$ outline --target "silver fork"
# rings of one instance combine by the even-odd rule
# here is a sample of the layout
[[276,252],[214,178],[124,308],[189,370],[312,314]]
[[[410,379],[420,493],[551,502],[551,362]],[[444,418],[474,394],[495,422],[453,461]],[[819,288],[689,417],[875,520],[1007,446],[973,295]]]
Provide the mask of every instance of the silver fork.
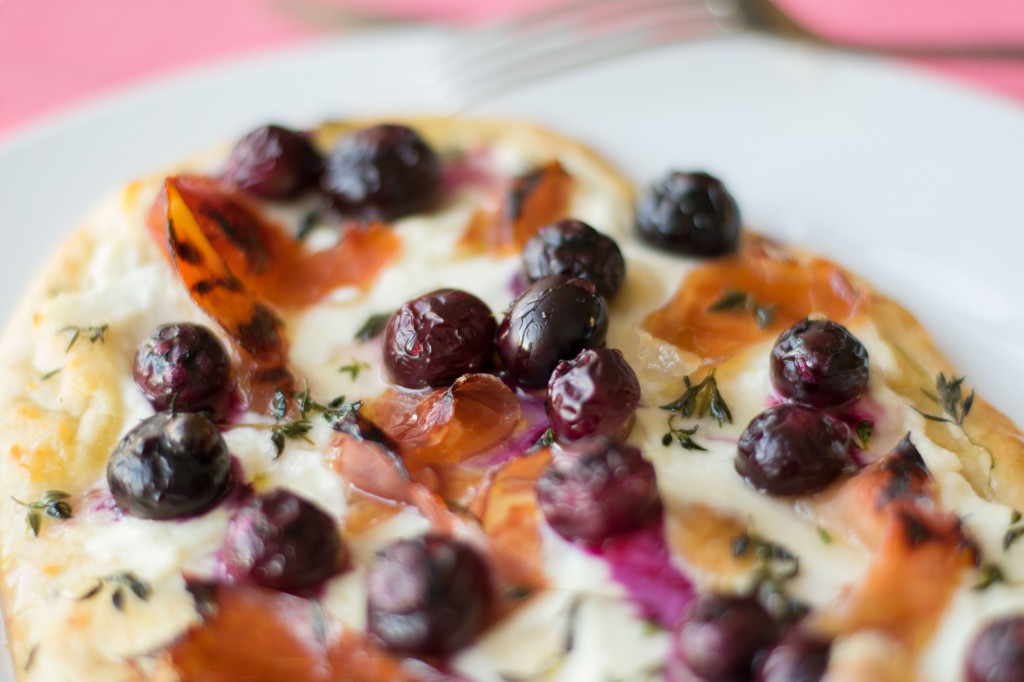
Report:
[[[678,42],[752,31],[772,33],[819,44],[827,43],[789,18],[767,0],[571,0],[536,12],[476,27],[457,35],[442,51],[427,84],[443,104],[457,112],[494,96],[566,71],[645,49]],[[938,56],[988,58],[1024,56],[1023,45],[928,44],[842,46],[851,49],[905,56]]]

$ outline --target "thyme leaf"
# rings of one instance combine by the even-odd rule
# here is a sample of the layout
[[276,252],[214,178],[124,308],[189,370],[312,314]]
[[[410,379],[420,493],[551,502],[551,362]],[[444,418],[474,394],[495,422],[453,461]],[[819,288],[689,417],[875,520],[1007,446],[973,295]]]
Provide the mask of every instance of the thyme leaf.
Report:
[[923,393],[934,402],[942,406],[944,416],[928,414],[914,407],[917,412],[924,418],[932,421],[953,424],[964,430],[963,424],[971,409],[975,395],[973,389],[967,397],[963,397],[962,384],[966,377],[948,379],[941,371],[936,378],[935,393],[921,389]]
[[869,448],[874,426],[873,422],[866,420],[862,420],[856,425],[855,429],[857,437],[860,442],[863,449]]
[[553,444],[555,440],[553,430],[550,426],[542,433],[528,450],[527,452],[530,453],[534,452],[544,447],[547,447]]
[[532,595],[534,588],[528,585],[522,585],[512,584],[505,588],[504,593],[505,598],[517,601],[522,600]]
[[299,241],[304,241],[318,224],[322,216],[321,210],[317,209],[313,209],[302,216],[299,222],[298,228],[295,235],[295,239]]
[[105,342],[105,335],[109,327],[108,323],[97,326],[82,327],[74,326],[68,326],[59,330],[59,333],[66,333],[71,332],[71,336],[65,350],[66,353],[70,351],[80,337],[84,335],[90,343],[101,342]]
[[689,376],[684,377],[685,390],[676,400],[660,407],[663,409],[680,413],[684,417],[690,417],[703,418],[709,414],[722,426],[724,422],[732,422],[732,416],[731,411],[719,390],[715,376],[716,368],[712,367],[708,371],[703,380],[696,385],[692,384]]
[[312,424],[307,420],[299,420],[289,422],[276,424],[271,427],[271,441],[275,448],[277,458],[283,453],[286,439],[301,439],[310,444],[314,444],[314,442],[308,435],[312,428]]
[[352,381],[355,381],[362,370],[369,369],[370,365],[367,363],[354,360],[350,364],[339,367],[338,372],[341,373],[350,373]]
[[40,381],[46,381],[52,378],[57,374],[63,370],[62,366],[57,368],[49,371],[45,373],[40,376]]
[[567,654],[571,652],[575,645],[576,627],[579,611],[583,598],[577,595],[570,604],[566,616],[566,630],[565,639],[563,645],[563,651]]
[[999,582],[1005,582],[1005,577],[1000,567],[994,564],[984,564],[978,568],[978,579],[972,589],[976,591],[981,591],[986,589],[992,585]]
[[273,400],[272,398],[271,412],[275,419],[279,421],[285,417],[287,413],[287,398],[284,392],[279,388],[275,389]]
[[355,340],[364,343],[374,338],[383,332],[391,316],[391,313],[377,313],[369,316],[354,336]]
[[764,305],[758,302],[751,293],[736,289],[727,289],[720,298],[709,306],[705,311],[710,312],[738,312],[752,314],[756,323],[760,329],[764,329],[772,324],[778,306],[773,304]]
[[73,511],[71,505],[66,501],[71,497],[68,493],[57,490],[47,490],[39,500],[27,503],[12,497],[16,503],[27,508],[26,522],[34,536],[38,537],[41,528],[42,514],[46,515],[59,520],[64,520],[72,518]]
[[1007,551],[1018,538],[1024,534],[1024,518],[1018,510],[1013,510],[1011,517],[1010,522],[1004,535],[1002,545],[1004,551]]
[[90,599],[97,595],[103,586],[103,580],[97,580],[96,584],[91,588],[81,595],[76,598],[79,601],[85,601]]
[[832,544],[833,540],[831,535],[826,528],[817,525],[816,530],[819,537],[824,544]]

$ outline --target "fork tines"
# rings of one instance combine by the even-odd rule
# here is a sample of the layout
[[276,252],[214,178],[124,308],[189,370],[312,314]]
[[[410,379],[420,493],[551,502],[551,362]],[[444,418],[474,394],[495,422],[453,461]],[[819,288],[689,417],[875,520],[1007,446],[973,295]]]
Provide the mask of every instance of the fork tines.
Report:
[[484,98],[567,70],[650,47],[730,32],[740,27],[741,19],[738,5],[732,0],[576,0],[528,15],[474,29],[454,39],[441,56],[437,72],[429,86],[447,102],[461,108],[480,102]]

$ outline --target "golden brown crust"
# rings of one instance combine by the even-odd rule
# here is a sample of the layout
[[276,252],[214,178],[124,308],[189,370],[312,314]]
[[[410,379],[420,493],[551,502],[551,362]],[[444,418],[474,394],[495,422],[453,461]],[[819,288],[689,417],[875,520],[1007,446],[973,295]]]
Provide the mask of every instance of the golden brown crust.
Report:
[[[930,440],[957,455],[963,466],[963,474],[980,497],[1014,508],[1024,506],[1024,432],[1007,417],[981,397],[976,397],[961,428],[947,423],[925,420],[925,433]],[[867,313],[879,330],[883,339],[897,352],[900,371],[886,377],[888,384],[918,410],[928,415],[943,416],[942,407],[929,398],[926,391],[934,395],[936,378],[940,372],[949,378],[960,376],[952,364],[938,349],[927,332],[910,312],[895,302],[878,294],[873,294]],[[967,396],[969,389],[965,386],[963,396]]]

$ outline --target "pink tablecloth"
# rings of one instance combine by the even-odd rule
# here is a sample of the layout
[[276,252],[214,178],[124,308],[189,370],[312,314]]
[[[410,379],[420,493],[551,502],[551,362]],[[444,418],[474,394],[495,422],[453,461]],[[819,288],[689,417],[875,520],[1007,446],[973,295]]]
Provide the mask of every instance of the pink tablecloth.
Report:
[[[326,8],[364,14],[372,11],[400,19],[467,22],[525,7],[546,4],[551,0],[275,0],[175,0],[171,2],[141,2],[137,0],[0,0],[0,136],[9,135],[46,115],[132,82],[172,70],[268,47],[296,43],[338,28],[335,21],[316,24]],[[1014,43],[1021,47],[1018,60],[929,60],[916,63],[1024,101],[1024,0],[778,0],[791,14],[822,33],[842,40],[904,41],[914,39]]]

